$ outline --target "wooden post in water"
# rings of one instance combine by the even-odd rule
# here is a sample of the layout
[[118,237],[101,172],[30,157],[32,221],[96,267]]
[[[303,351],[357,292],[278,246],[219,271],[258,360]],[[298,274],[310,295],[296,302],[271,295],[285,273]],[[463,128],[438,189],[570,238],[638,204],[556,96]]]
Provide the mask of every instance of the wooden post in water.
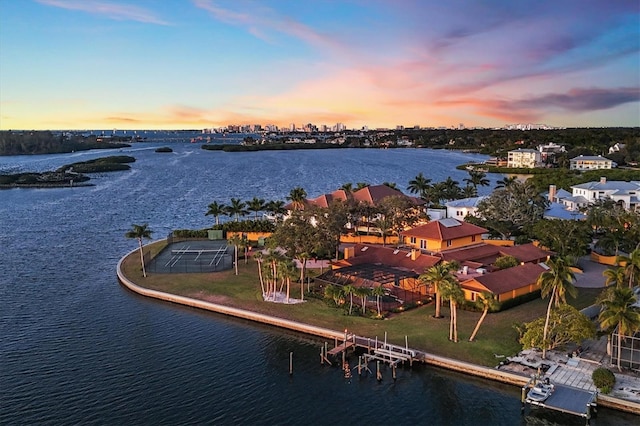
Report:
[[289,363],[289,374],[292,375],[293,373],[293,352],[290,352]]
[[321,360],[321,365],[325,364],[324,363],[324,346],[321,346],[320,356]]
[[395,362],[392,366],[392,375],[394,382],[396,379],[396,366]]
[[361,364],[362,356],[359,356],[358,359],[358,374],[360,377],[361,373]]
[[381,381],[382,379],[382,375],[380,371],[380,362],[378,359],[376,362],[376,371],[377,369],[376,377],[378,381]]

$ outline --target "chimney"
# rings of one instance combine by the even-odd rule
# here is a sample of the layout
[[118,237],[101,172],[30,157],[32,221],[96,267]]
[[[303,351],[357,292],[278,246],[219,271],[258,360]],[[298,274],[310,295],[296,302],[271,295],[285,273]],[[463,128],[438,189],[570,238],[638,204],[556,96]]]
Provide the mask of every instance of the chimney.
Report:
[[420,250],[414,249],[412,249],[411,252],[411,260],[415,261],[421,254]]
[[606,184],[606,177],[601,177],[600,180],[600,184]]
[[549,185],[548,198],[549,201],[551,202],[555,202],[556,196],[556,185]]
[[350,258],[354,257],[354,247],[352,246],[350,247],[346,247],[344,250],[344,259],[346,260]]

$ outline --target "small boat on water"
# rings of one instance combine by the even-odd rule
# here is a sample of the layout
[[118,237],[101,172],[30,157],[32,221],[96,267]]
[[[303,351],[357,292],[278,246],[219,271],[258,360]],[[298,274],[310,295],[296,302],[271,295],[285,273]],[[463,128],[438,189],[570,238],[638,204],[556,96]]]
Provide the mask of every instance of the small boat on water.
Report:
[[550,383],[548,379],[543,382],[539,382],[535,384],[533,388],[530,389],[527,395],[527,400],[535,402],[543,402],[550,396],[554,389],[554,385]]

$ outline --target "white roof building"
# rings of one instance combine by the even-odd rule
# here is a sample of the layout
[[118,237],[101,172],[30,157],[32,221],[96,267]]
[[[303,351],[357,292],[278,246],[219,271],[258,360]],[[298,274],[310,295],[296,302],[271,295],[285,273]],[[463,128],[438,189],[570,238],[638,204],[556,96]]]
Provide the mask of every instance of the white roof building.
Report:
[[477,197],[474,197],[450,201],[445,204],[447,211],[447,218],[455,218],[459,220],[463,220],[467,215],[476,216],[478,208],[478,204],[483,200],[487,198],[487,196],[481,196]]
[[597,182],[590,182],[572,186],[572,197],[562,199],[562,203],[570,209],[576,209],[580,207],[585,206],[598,200],[609,198],[626,209],[632,211],[640,212],[640,181],[608,181],[604,176]]
[[580,155],[580,156],[570,159],[570,170],[592,170],[607,169],[611,169],[617,166],[617,164],[611,160],[601,156],[586,156]]

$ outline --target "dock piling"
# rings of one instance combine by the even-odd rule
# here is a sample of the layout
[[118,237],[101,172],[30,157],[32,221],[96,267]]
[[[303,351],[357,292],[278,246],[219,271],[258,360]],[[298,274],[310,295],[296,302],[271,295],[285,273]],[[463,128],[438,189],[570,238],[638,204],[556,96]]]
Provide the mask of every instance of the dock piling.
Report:
[[293,373],[293,352],[290,352],[289,361],[289,374],[292,375]]

